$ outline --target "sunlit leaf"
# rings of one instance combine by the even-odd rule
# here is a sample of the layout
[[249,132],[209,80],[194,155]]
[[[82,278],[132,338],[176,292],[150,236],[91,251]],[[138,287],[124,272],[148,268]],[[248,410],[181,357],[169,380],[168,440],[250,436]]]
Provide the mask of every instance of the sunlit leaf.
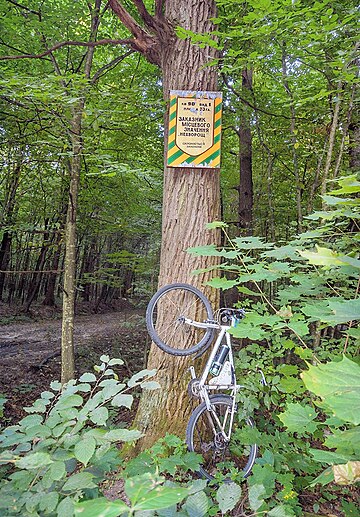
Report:
[[331,362],[316,366],[310,365],[308,370],[303,372],[301,376],[307,388],[318,396],[322,398],[326,404],[335,415],[346,422],[350,422],[356,425],[360,423],[360,366],[344,356],[340,362]]

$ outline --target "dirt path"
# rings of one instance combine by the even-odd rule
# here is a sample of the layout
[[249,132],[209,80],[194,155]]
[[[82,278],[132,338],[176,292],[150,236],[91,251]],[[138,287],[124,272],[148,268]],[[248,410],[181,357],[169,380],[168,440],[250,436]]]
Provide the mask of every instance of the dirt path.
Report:
[[[36,322],[24,322],[5,325],[0,327],[0,393],[8,398],[5,415],[11,422],[22,416],[22,406],[29,404],[38,397],[41,392],[48,387],[51,381],[60,377],[60,357],[56,352],[60,352],[61,332],[61,320],[44,320]],[[121,374],[127,376],[141,369],[146,361],[145,352],[149,341],[145,327],[143,311],[131,310],[126,311],[102,314],[82,315],[76,317],[74,331],[74,340],[76,348],[76,362],[78,374],[92,370],[92,366],[98,363],[100,355],[104,353],[114,357],[121,357],[126,362]]]

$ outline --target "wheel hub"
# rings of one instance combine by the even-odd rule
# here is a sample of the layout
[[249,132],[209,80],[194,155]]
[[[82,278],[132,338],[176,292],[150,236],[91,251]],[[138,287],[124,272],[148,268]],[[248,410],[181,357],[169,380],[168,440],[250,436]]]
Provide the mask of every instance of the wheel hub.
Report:
[[220,451],[224,451],[228,444],[229,443],[225,439],[222,433],[218,433],[215,435],[214,442],[215,448]]

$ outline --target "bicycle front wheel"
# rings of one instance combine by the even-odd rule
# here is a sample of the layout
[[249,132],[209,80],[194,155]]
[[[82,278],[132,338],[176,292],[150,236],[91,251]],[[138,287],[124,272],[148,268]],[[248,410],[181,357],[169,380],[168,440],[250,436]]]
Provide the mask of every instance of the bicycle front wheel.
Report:
[[[186,440],[189,451],[195,452],[202,455],[203,461],[199,473],[203,477],[210,480],[220,476],[225,477],[226,482],[230,480],[233,473],[242,472],[243,477],[246,477],[250,472],[256,458],[257,450],[257,445],[243,445],[236,436],[237,429],[241,428],[241,423],[237,422],[236,415],[233,424],[230,442],[226,442],[221,434],[219,426],[213,414],[207,410],[205,401],[193,411],[188,424],[186,432]],[[231,420],[232,397],[227,395],[211,395],[210,400],[211,404],[224,431],[228,434]],[[253,421],[249,418],[242,424],[253,426]]]
[[178,356],[186,356],[194,353],[200,350],[208,344],[213,337],[214,329],[203,328],[196,328],[190,324],[186,323],[185,319],[201,322],[213,319],[213,312],[209,301],[201,291],[191,285],[178,283],[168,285],[162,288],[152,297],[147,308],[146,315],[146,323],[149,334],[154,343],[167,353]]

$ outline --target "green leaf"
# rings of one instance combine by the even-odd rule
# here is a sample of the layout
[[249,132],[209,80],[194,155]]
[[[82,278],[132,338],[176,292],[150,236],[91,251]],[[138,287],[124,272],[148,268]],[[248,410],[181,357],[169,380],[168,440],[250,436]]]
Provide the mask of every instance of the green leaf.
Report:
[[74,514],[74,502],[72,498],[71,497],[67,497],[61,501],[57,507],[56,512],[57,510],[57,517],[72,517]]
[[250,321],[243,321],[235,327],[232,327],[228,332],[235,337],[240,338],[247,338],[253,340],[261,340],[266,338],[267,333],[261,326],[257,326],[253,325]]
[[150,369],[145,369],[132,376],[128,382],[128,387],[133,387],[139,384],[141,384],[143,377],[148,377],[146,378],[152,377],[156,374],[157,370],[156,369],[148,370]]
[[224,514],[229,511],[233,510],[240,499],[242,493],[241,486],[235,483],[231,482],[232,483],[223,483],[217,491],[216,495],[216,499],[219,505],[220,511]]
[[212,287],[220,289],[225,289],[223,290],[229,289],[233,287],[237,284],[237,280],[228,280],[225,278],[215,277],[217,278],[213,278],[207,282],[206,281],[206,285],[208,285]]
[[37,452],[33,453],[30,453],[16,461],[16,466],[21,469],[31,470],[36,469],[43,467],[52,463],[51,457],[48,453],[42,452]]
[[288,505],[277,505],[277,506],[273,508],[267,513],[267,517],[291,517],[295,515],[295,514],[292,508]]
[[250,486],[248,494],[249,504],[251,509],[255,512],[264,504],[264,499],[266,494],[266,490],[264,486],[260,484],[255,484],[251,486]]
[[139,439],[139,438],[144,435],[139,431],[134,429],[135,430],[121,429],[117,429],[109,431],[105,434],[104,438],[108,440],[116,442],[117,441],[125,441],[123,442],[133,441]]
[[205,489],[208,483],[208,481],[204,479],[195,479],[188,488],[189,492],[189,495],[196,493]]
[[129,394],[118,394],[112,399],[111,404],[112,406],[119,407],[123,406],[124,407],[131,408],[133,401],[133,396]]
[[215,244],[210,244],[212,245],[207,245],[195,247],[191,247],[186,250],[189,253],[193,255],[208,256],[222,256],[223,254],[222,252],[218,250]]
[[114,358],[110,360],[108,364],[110,366],[118,365],[120,366],[124,364],[124,361],[122,359],[118,358]]
[[162,486],[149,492],[136,503],[134,507],[137,510],[155,510],[168,507],[178,503],[182,501],[188,494],[187,488],[173,488]]
[[189,496],[186,501],[183,507],[187,512],[190,517],[202,517],[208,514],[209,502],[207,497],[204,491],[201,491]]
[[208,229],[223,228],[227,228],[228,226],[228,224],[224,222],[218,221],[212,221],[214,222],[207,223],[205,227]]
[[297,250],[300,255],[308,260],[310,264],[316,265],[327,266],[338,265],[342,265],[342,261],[338,259],[339,254],[331,249],[320,247],[316,245],[316,252]]
[[93,455],[95,451],[96,445],[96,440],[92,437],[88,437],[88,438],[81,440],[75,445],[74,452],[76,459],[86,466],[90,459]]
[[107,408],[103,406],[97,408],[90,413],[89,417],[92,422],[98,425],[105,425],[109,417],[109,413]]
[[308,325],[304,320],[292,318],[287,324],[288,328],[300,336],[304,336],[309,334],[309,330]]
[[348,461],[349,457],[345,455],[340,454],[330,451],[319,449],[309,449],[310,454],[311,454],[315,461],[332,465],[337,464],[344,463]]
[[261,293],[253,291],[246,287],[242,286],[238,286],[237,288],[239,292],[250,296],[257,296],[257,297],[261,296]]
[[327,437],[324,443],[325,446],[329,448],[335,448],[339,453],[350,454],[354,455],[358,454],[359,457],[356,459],[360,459],[360,426],[359,426],[343,431],[336,431],[332,434]]
[[54,511],[58,503],[59,497],[59,493],[53,491],[43,494],[40,501],[39,506],[40,511],[42,511],[46,510],[46,513],[50,513]]
[[264,249],[273,248],[273,244],[264,242],[264,240],[258,237],[238,237],[234,239],[235,244],[238,249],[247,249],[251,250],[256,249]]
[[84,383],[91,382],[95,382],[96,380],[96,376],[92,373],[86,372],[88,373],[84,373],[79,379],[80,382],[86,382]]
[[33,414],[35,415],[29,415],[23,418],[19,423],[22,428],[26,429],[42,423],[43,419],[44,418],[40,415]]
[[95,475],[89,472],[81,472],[71,476],[64,485],[62,489],[64,491],[68,491],[73,492],[87,488],[96,488],[97,485],[94,484],[92,480]]
[[55,391],[60,391],[62,387],[62,384],[58,381],[52,381],[50,384],[51,389]]
[[130,509],[122,500],[110,501],[104,497],[96,499],[90,500],[83,502],[75,504],[75,515],[80,515],[84,517],[117,517]]
[[156,381],[145,381],[140,384],[140,385],[142,389],[153,390],[162,388],[161,387],[161,385]]
[[318,416],[311,406],[303,406],[298,403],[289,403],[285,412],[279,415],[279,418],[287,428],[291,432],[296,432],[301,435],[305,433],[313,433],[317,428],[318,424],[312,421]]
[[329,300],[329,306],[334,315],[326,316],[321,320],[333,325],[344,323],[360,319],[360,298],[350,300]]
[[83,398],[80,395],[76,394],[64,394],[66,395],[62,395],[54,407],[57,411],[74,407],[81,406],[83,402]]
[[53,461],[55,462],[51,464],[48,472],[49,476],[52,480],[57,481],[64,477],[66,473],[65,463],[62,461]]
[[105,363],[109,363],[110,359],[110,357],[109,356],[104,354],[105,355],[101,355],[100,357],[100,361],[104,362]]
[[346,422],[352,423],[356,425],[360,424],[360,366],[356,363],[348,359],[344,356],[341,362],[331,362],[317,366],[311,365],[308,370],[302,373],[301,376],[307,389],[311,391],[324,400],[326,404],[336,416]]
[[310,487],[314,487],[317,484],[325,485],[329,483],[334,481],[334,475],[331,467],[330,467],[325,470],[318,476],[309,484]]
[[54,393],[53,393],[49,391],[45,391],[41,393],[41,398],[48,400],[50,400],[54,398],[55,397]]

